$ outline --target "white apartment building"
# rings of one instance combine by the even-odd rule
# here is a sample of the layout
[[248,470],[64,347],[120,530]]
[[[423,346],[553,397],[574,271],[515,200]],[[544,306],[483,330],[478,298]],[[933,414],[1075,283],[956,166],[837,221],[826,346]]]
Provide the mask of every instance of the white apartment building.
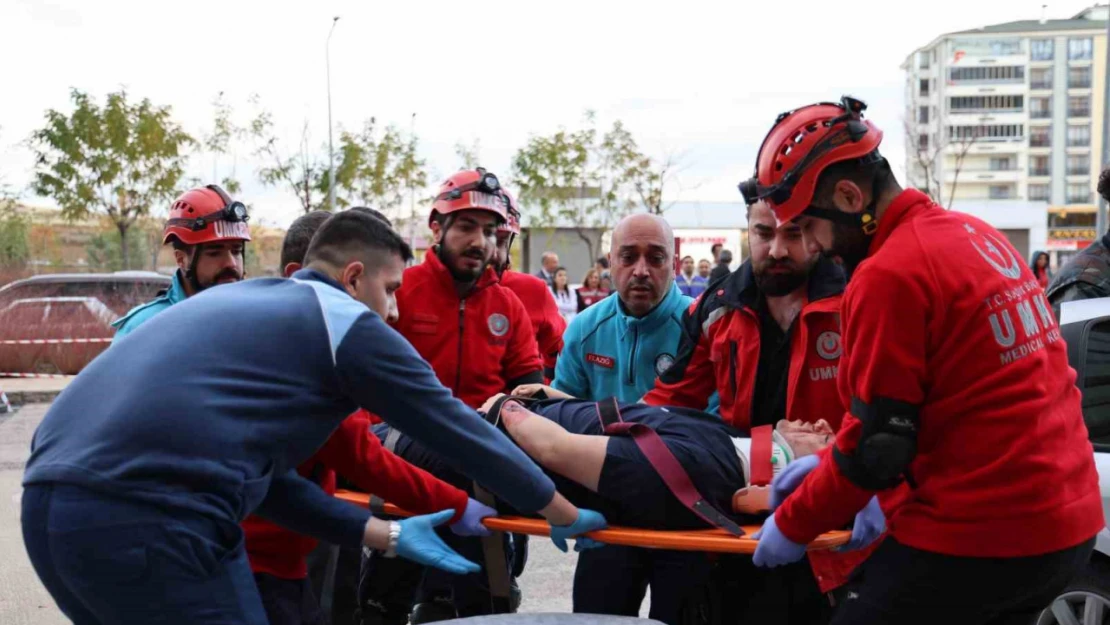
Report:
[[1100,168],[1108,6],[1098,4],[1068,19],[1014,21],[943,35],[909,55],[902,66],[906,73],[905,118],[907,183],[925,191],[949,208],[972,213],[1003,229],[1025,255],[1037,249],[1050,249],[1057,264],[1094,240],[1095,190]]

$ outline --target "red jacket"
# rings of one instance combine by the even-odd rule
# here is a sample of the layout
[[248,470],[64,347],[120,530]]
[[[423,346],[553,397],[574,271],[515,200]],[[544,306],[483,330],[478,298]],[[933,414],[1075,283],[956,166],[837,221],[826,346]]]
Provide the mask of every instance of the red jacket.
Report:
[[540,354],[544,362],[544,377],[548,380],[553,379],[558,355],[563,349],[563,334],[567,325],[559,310],[551,292],[543,280],[535,276],[506,269],[500,276],[500,284],[514,293],[525,307],[534,330]]
[[[656,406],[673,405],[697,408],[704,407],[713,391],[719,391],[721,416],[727,422],[745,431],[750,427],[753,395],[760,349],[759,315],[752,309],[758,296],[749,260],[713,292],[707,292],[692,306],[685,318],[687,328],[676,364],[657,379],[655,387],[642,400]],[[840,304],[846,281],[842,270],[830,261],[820,259],[809,280],[808,299],[792,337],[787,399],[787,419],[807,422],[826,421],[835,429],[839,427],[843,412],[836,386],[837,369],[840,356]],[[813,552],[808,555],[821,592],[828,592],[846,583],[850,574],[875,548],[850,552]]]
[[[457,511],[452,523],[462,516],[468,502],[466,493],[409,464],[384,448],[376,436],[371,433],[368,413],[361,409],[347,418],[310,460],[297,468],[300,474],[318,483],[329,494],[335,493],[337,472],[363,489],[414,513],[423,514],[436,512],[450,508]],[[300,579],[307,576],[305,557],[316,547],[317,540],[296,533],[256,516],[250,516],[243,523],[246,547],[253,572],[270,574],[283,579]]]
[[[858,267],[846,292],[843,305],[844,345],[839,386],[846,407],[853,396],[868,404],[881,397],[919,406],[918,451],[908,470],[915,486],[888,519],[889,532],[902,544],[931,552],[970,557],[1021,557],[1059,551],[1089,540],[1105,526],[1093,453],[1082,418],[1079,393],[1056,322],[1035,277],[1003,235],[989,225],[968,215],[944,210],[918,191],[906,190],[882,214],[867,260]],[[791,540],[802,543],[848,522],[873,494],[846,479],[831,453],[823,452],[821,463],[775,513],[778,528]],[[842,455],[854,454],[861,435],[861,421],[847,412],[835,444]]]
[[[655,387],[643,397],[645,403],[658,406],[670,405],[703,408],[714,391],[719,393],[721,418],[740,430],[748,431],[751,422],[752,400],[760,349],[759,319],[752,307],[758,297],[750,262],[746,262],[714,291],[703,294],[683,317],[686,326],[676,362],[656,380]],[[787,395],[787,419],[815,422],[823,418],[835,429],[840,425],[841,412],[836,385],[837,368],[840,354],[839,311],[845,280],[842,270],[830,261],[820,260],[810,278],[807,301],[792,337]]]
[[510,381],[543,370],[532,325],[522,303],[513,292],[499,284],[497,274],[489,267],[471,292],[463,300],[458,296],[453,277],[434,252],[428,252],[424,263],[405,269],[401,289],[396,293],[400,319],[393,325],[432,366],[442,384],[452,390],[455,396],[472,408],[480,407],[490,396],[506,391]]

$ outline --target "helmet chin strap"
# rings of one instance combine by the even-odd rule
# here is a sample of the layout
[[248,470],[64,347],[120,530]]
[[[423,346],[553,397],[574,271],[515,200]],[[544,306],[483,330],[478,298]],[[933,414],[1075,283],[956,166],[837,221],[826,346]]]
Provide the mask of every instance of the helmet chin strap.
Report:
[[812,206],[807,207],[801,214],[808,216],[827,220],[849,226],[858,228],[867,236],[873,236],[878,228],[878,222],[876,217],[877,205],[879,197],[878,178],[872,182],[872,196],[871,200],[861,213],[847,213],[839,210]]

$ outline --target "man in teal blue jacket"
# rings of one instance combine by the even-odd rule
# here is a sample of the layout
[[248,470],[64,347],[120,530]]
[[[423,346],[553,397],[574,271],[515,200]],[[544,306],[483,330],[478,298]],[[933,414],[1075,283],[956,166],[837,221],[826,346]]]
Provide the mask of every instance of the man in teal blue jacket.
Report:
[[[621,402],[637,403],[654,385],[656,377],[673,364],[682,332],[682,314],[694,301],[681,293],[674,280],[674,238],[672,228],[659,216],[639,214],[624,218],[613,231],[610,253],[611,272],[617,293],[586,309],[572,320],[564,335],[564,348],[557,362],[554,388],[577,398],[597,400],[615,396]],[[574,612],[637,616],[649,582],[652,588],[652,618],[681,615],[692,594],[705,580],[704,554],[611,546],[580,553],[573,590]]]
[[564,350],[560,355],[553,384],[556,389],[578,398],[600,400],[611,396],[628,403],[636,402],[653,387],[655,378],[673,363],[682,332],[682,314],[694,300],[680,292],[674,281],[674,233],[665,220],[655,215],[638,214],[623,219],[613,231],[610,255],[611,269],[616,295],[598,302],[575,317],[564,334]]
[[184,192],[171,205],[163,236],[163,245],[172,244],[177,268],[170,289],[153,300],[136,307],[112,324],[117,329],[115,339],[122,338],[159,313],[212,286],[241,281],[244,276],[245,244],[251,240],[245,205],[233,200],[217,184]]

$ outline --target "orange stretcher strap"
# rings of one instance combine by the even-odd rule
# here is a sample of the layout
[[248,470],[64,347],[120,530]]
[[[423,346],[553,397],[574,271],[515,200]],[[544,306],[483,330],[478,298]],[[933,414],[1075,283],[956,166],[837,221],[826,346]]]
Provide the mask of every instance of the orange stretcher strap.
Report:
[[[588,533],[587,537],[608,544],[615,545],[675,550],[743,554],[753,554],[759,542],[749,537],[761,528],[757,526],[743,526],[746,536],[736,537],[720,529],[692,530],[654,530],[620,527],[613,527]],[[540,536],[550,536],[550,526],[542,519],[513,516],[488,517],[482,522],[490,530]],[[850,531],[835,531],[823,534],[807,546],[808,550],[825,550],[847,543],[851,535]],[[370,495],[353,491],[338,490],[336,494],[338,498],[364,507],[369,505]],[[384,507],[384,513],[391,516],[406,517],[415,515],[388,503]]]

